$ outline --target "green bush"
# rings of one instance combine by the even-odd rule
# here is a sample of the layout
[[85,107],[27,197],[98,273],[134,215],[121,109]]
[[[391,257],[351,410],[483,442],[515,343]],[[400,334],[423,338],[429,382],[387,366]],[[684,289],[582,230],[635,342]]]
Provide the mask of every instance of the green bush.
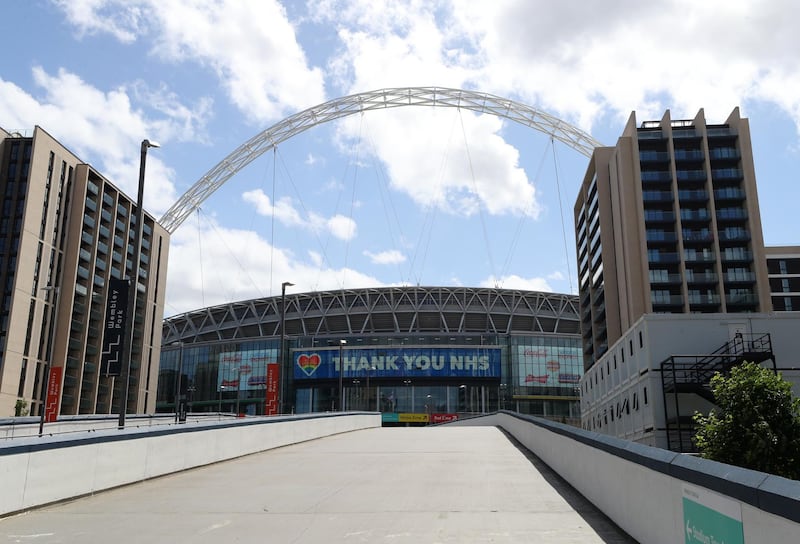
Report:
[[699,425],[694,440],[704,458],[794,479],[800,479],[800,399],[793,398],[790,383],[770,370],[753,363],[746,362],[732,369],[728,377],[718,374],[712,378],[711,384],[718,407],[707,416],[696,413],[693,420]]

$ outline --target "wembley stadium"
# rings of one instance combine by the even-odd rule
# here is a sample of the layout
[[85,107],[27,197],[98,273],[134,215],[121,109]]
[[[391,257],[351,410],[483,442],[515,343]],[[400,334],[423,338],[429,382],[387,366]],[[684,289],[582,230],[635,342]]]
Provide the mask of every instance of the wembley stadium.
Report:
[[157,406],[160,412],[223,412],[250,415],[300,413],[343,410],[381,411],[385,425],[409,425],[435,423],[500,409],[509,409],[571,423],[580,421],[578,385],[583,371],[578,296],[507,289],[455,287],[386,287],[303,293],[241,301],[196,310],[164,319]]

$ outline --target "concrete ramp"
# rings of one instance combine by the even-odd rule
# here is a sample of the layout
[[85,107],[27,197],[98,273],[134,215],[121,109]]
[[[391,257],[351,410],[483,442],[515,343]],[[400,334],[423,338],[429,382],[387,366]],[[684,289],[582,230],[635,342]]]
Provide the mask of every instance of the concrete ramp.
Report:
[[279,543],[497,543],[628,543],[633,542],[553,472],[519,448],[502,431],[494,427],[439,427],[431,428],[374,428],[331,436],[151,480],[0,520],[0,532],[8,542],[58,542],[107,543],[142,542],[199,543],[246,542]]

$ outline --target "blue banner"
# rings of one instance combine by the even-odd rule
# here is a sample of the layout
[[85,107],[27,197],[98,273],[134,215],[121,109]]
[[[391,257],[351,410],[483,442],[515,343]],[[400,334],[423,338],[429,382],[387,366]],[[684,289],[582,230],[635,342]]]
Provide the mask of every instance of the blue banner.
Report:
[[[501,351],[499,347],[463,348],[426,348],[422,347],[389,349],[382,348],[342,349],[343,367],[343,379],[365,378],[368,374],[373,378],[398,377],[443,377],[500,378],[501,366]],[[295,379],[334,379],[339,377],[339,348],[302,351],[293,351],[292,357]]]

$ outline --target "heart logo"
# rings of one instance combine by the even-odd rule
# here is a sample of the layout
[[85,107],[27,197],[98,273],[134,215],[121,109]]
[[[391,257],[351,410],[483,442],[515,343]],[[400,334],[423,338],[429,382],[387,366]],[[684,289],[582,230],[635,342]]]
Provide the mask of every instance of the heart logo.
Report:
[[303,371],[308,377],[312,376],[317,369],[321,363],[321,357],[317,354],[307,355],[303,354],[298,357],[297,364]]

